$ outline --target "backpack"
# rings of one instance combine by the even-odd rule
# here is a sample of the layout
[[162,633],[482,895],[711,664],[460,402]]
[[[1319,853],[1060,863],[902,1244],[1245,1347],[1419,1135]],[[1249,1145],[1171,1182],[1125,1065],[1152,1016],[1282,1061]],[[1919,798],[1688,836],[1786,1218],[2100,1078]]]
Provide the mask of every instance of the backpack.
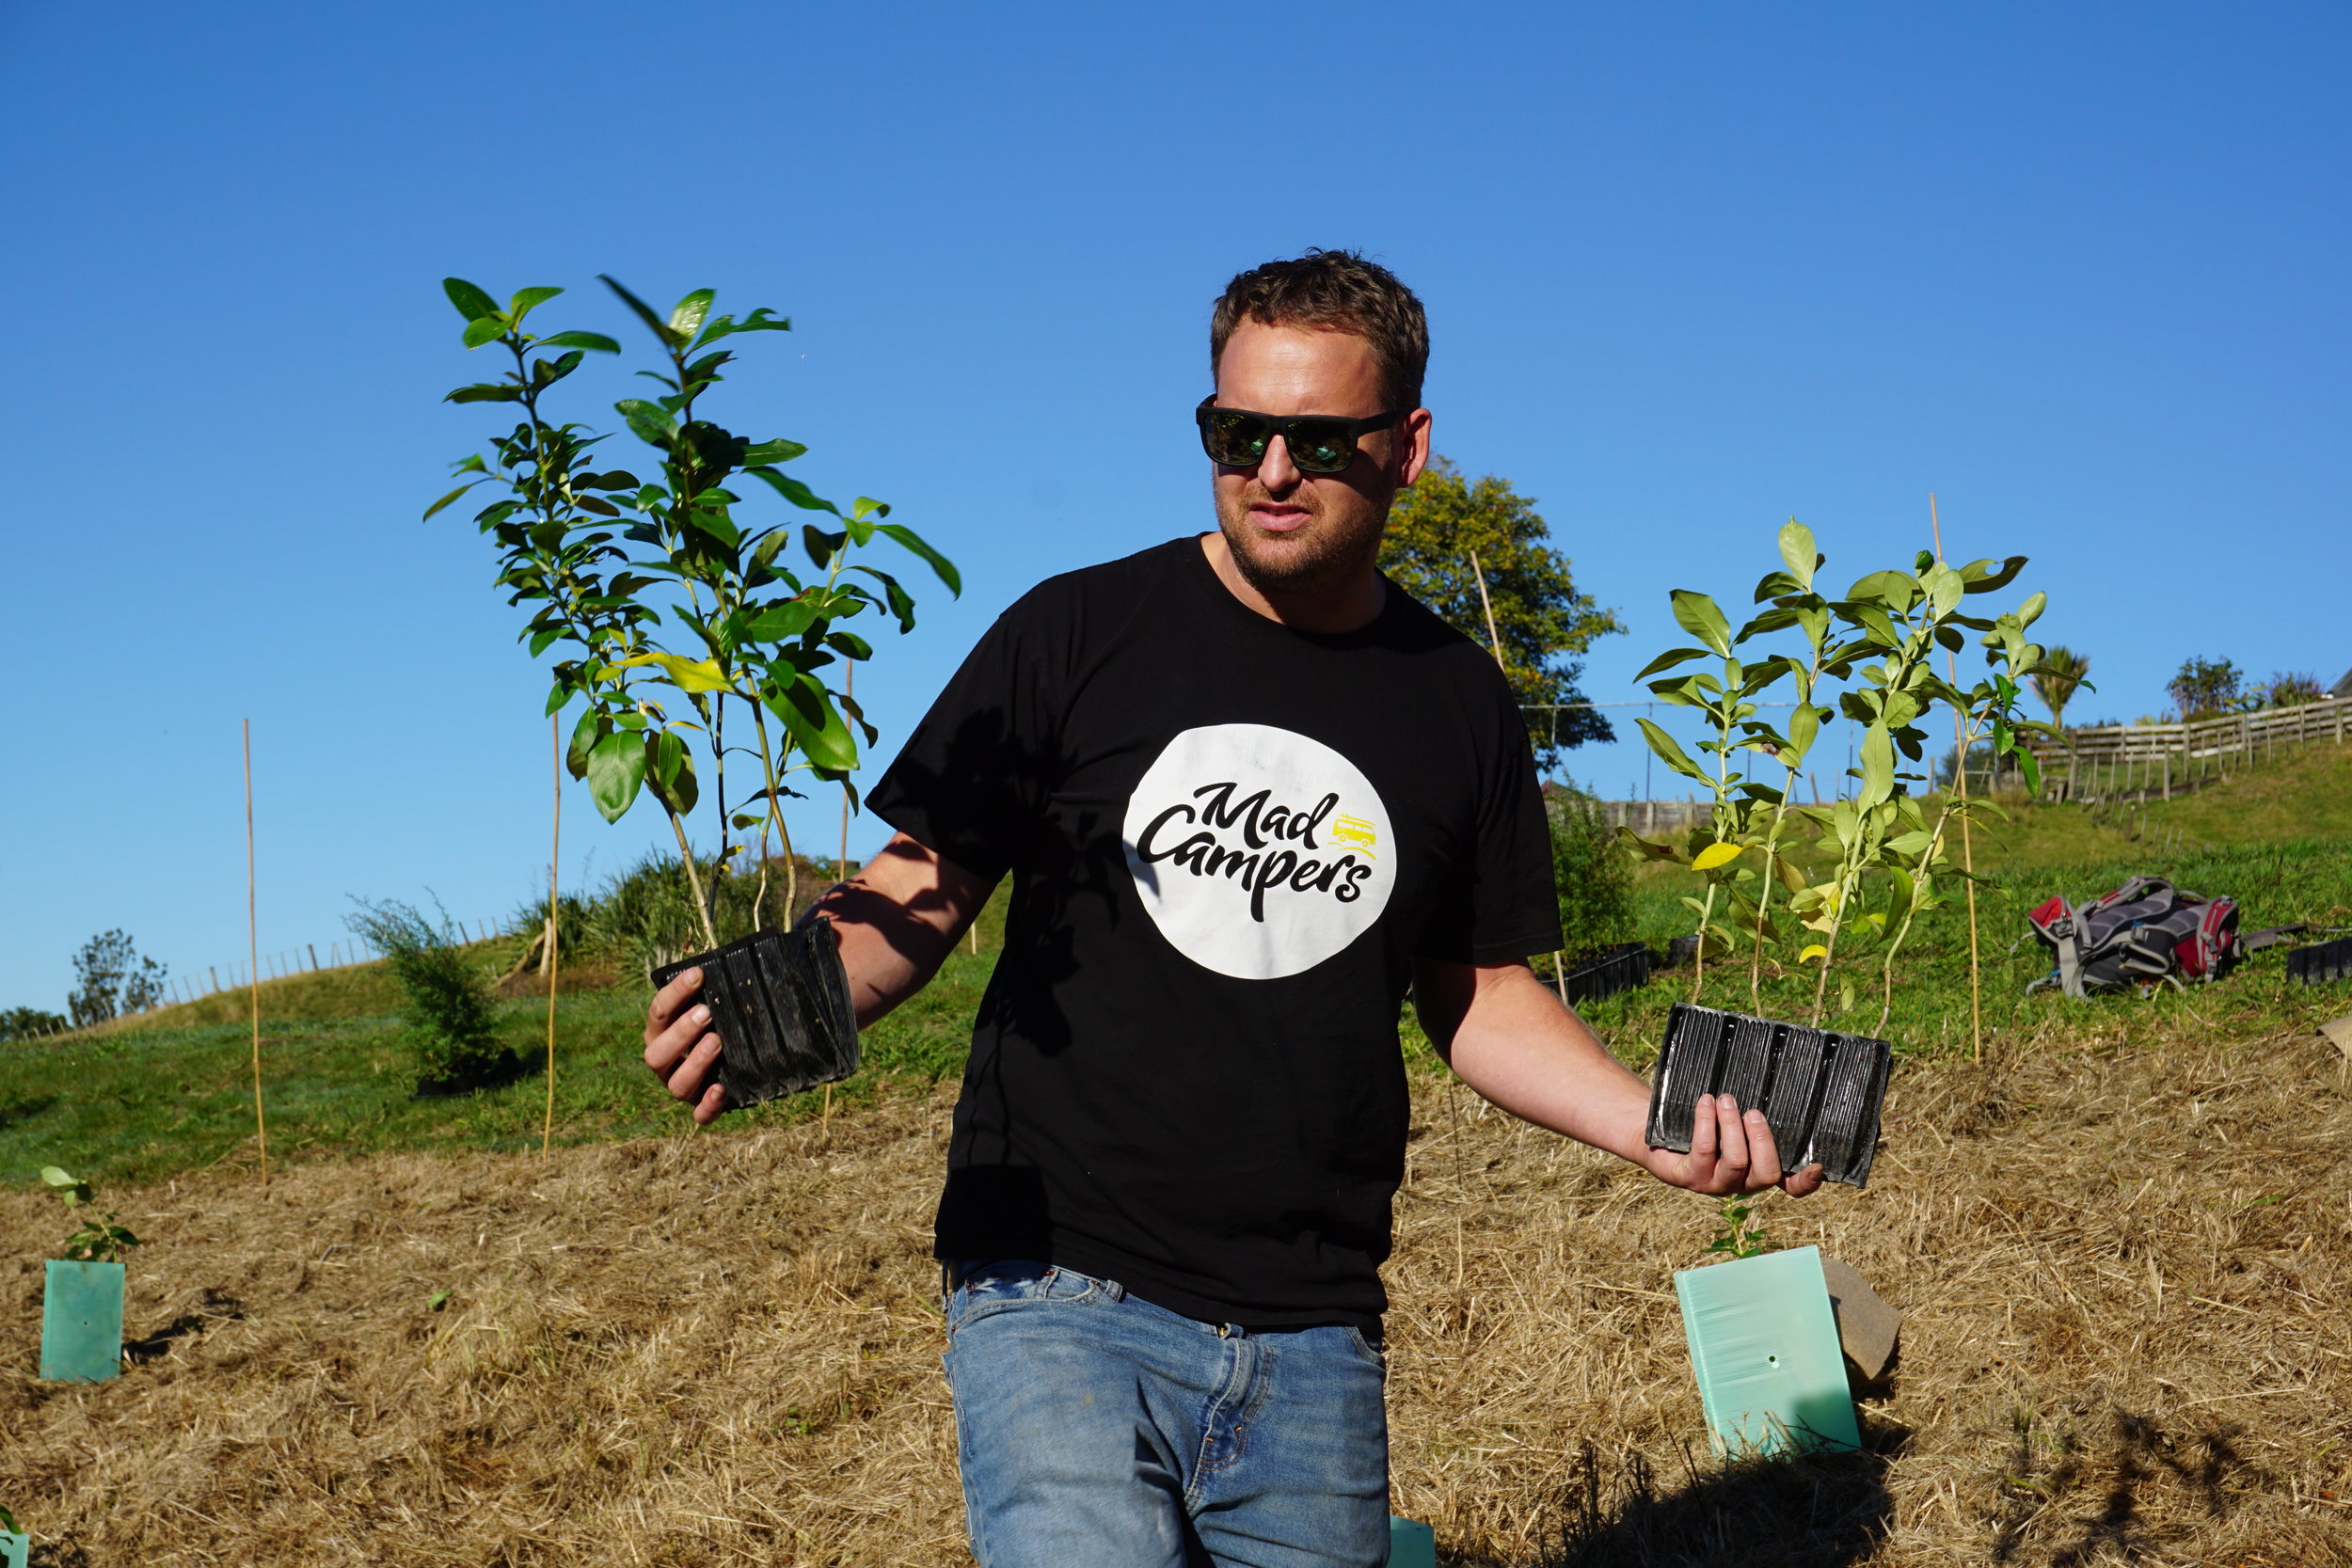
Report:
[[2027,913],[2033,931],[2055,950],[2056,970],[2027,987],[2027,994],[2054,984],[2071,997],[2163,983],[2209,982],[2222,975],[2243,956],[2288,938],[2302,927],[2284,927],[2241,935],[2237,901],[2226,896],[2210,898],[2178,888],[2164,879],[2137,875],[2120,888],[2077,907],[2056,895]]

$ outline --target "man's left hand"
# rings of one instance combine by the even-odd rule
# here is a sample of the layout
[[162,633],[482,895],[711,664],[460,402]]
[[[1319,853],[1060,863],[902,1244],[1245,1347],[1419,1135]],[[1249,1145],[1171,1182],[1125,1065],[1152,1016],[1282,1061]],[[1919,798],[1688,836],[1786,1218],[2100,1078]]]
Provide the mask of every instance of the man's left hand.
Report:
[[1824,1171],[1818,1163],[1786,1174],[1768,1121],[1761,1111],[1751,1109],[1743,1114],[1730,1095],[1701,1095],[1696,1101],[1692,1146],[1688,1154],[1657,1148],[1648,1149],[1645,1163],[1654,1175],[1667,1183],[1712,1196],[1756,1192],[1777,1186],[1794,1196],[1805,1196],[1820,1186]]

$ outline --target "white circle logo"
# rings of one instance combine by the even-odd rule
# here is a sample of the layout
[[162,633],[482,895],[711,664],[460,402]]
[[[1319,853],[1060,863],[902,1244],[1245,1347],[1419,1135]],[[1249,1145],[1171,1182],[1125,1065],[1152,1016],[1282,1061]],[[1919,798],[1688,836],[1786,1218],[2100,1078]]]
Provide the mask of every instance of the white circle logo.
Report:
[[1243,979],[1273,979],[1304,972],[1345,948],[1378,919],[1393,887],[1397,849],[1383,803],[1360,771],[1337,751],[1306,736],[1270,726],[1236,723],[1188,729],[1172,738],[1132,794],[1123,825],[1124,854],[1143,905],[1168,941],[1193,961],[1218,973]]

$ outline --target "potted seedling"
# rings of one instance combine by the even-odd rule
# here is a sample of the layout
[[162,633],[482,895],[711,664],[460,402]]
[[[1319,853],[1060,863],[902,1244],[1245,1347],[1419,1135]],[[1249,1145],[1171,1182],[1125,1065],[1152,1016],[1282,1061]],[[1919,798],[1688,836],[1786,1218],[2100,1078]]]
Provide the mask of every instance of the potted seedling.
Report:
[[[1963,806],[1948,800],[1931,822],[1896,759],[1922,757],[1921,719],[1936,702],[1951,703],[1973,724],[2015,747],[2015,684],[2041,657],[2022,633],[2040,610],[2040,595],[1995,622],[1961,613],[1966,596],[2005,587],[2024,565],[2023,557],[1952,568],[1923,555],[1911,572],[1872,572],[1836,600],[1815,590],[1821,557],[1809,531],[1792,519],[1779,533],[1784,567],[1760,580],[1754,598],[1767,608],[1736,630],[1708,594],[1676,591],[1676,619],[1703,644],[1667,651],[1642,672],[1644,678],[1712,656],[1720,672],[1673,675],[1651,683],[1658,697],[1705,715],[1713,769],[1701,766],[1658,725],[1642,722],[1651,748],[1669,767],[1707,786],[1715,799],[1710,822],[1679,841],[1632,839],[1640,853],[1688,866],[1704,878],[1704,896],[1684,900],[1698,916],[1698,956],[1692,998],[1672,1009],[1658,1072],[1648,1136],[1655,1146],[1687,1150],[1698,1095],[1720,1092],[1765,1114],[1790,1167],[1819,1162],[1832,1180],[1866,1182],[1892,1052],[1886,1040],[1821,1028],[1838,946],[1878,946],[1888,1018],[1894,958],[1947,865],[1944,828]],[[1750,1006],[1758,1008],[1765,947],[1805,939],[1797,961],[1820,963],[1811,1020],[1804,1025],[1705,1006],[1706,958],[1750,942]],[[1794,808],[1795,785],[1830,710],[1818,705],[1826,680],[1847,683],[1837,705],[1864,730],[1847,790],[1829,807]],[[1957,646],[1967,629],[1980,632],[2004,673],[1964,693],[1935,673],[1929,656],[1938,645]],[[1791,817],[1812,821],[1836,865],[1828,879],[1813,883],[1783,847]],[[1786,676],[1797,693],[1786,732],[1761,720],[1756,698]],[[1745,652],[1755,640],[1795,627],[1805,640],[1802,654]],[[1747,777],[1743,752],[1777,759],[1784,776],[1778,785]],[[1779,922],[1771,910],[1775,884],[1789,894]]]
[[[618,351],[612,339],[571,331],[535,338],[524,319],[561,290],[527,289],[502,309],[476,285],[451,278],[444,290],[464,318],[467,346],[502,345],[515,362],[499,379],[455,389],[451,401],[518,403],[525,419],[514,433],[456,467],[472,477],[427,510],[428,517],[477,484],[495,482],[504,492],[475,516],[501,551],[499,583],[534,612],[521,634],[537,657],[561,644],[548,712],[580,702],[565,761],[611,822],[649,791],[669,818],[709,949],[657,969],[655,982],[699,966],[724,1050],[717,1075],[739,1105],[846,1076],[858,1062],[854,1022],[828,926],[779,930],[767,916],[771,832],[785,863],[784,926],[799,904],[798,869],[781,811],[798,778],[842,789],[852,805],[860,742],[878,738],[848,689],[847,669],[872,657],[872,644],[850,625],[871,610],[911,630],[914,599],[897,578],[860,557],[878,538],[896,544],[960,593],[956,568],[878,501],[861,497],[844,512],[782,469],[807,449],[784,437],[752,441],[712,422],[703,401],[736,356],[726,339],[790,326],[765,307],[741,319],[713,313],[713,291],[694,290],[663,315],[609,277],[605,284],[657,341],[659,397],[624,399],[613,407],[654,462],[649,480],[621,467],[596,472],[584,454],[606,436],[548,419],[541,400],[592,351]],[[717,882],[748,851],[759,879],[748,938],[725,943],[717,923]],[[835,527],[751,522],[733,485],[754,482]],[[706,799],[704,763],[719,849],[706,875],[687,826]],[[746,758],[756,768],[750,787],[729,790],[728,759]]]
[[[123,1253],[140,1241],[111,1213],[84,1216],[65,1243],[62,1258],[46,1262],[40,1376],[49,1381],[103,1382],[120,1374],[125,1281]],[[92,1185],[54,1165],[42,1168],[41,1179],[71,1211],[93,1204]]]
[[6,1507],[0,1507],[0,1568],[26,1568],[29,1537],[20,1530],[17,1520]]

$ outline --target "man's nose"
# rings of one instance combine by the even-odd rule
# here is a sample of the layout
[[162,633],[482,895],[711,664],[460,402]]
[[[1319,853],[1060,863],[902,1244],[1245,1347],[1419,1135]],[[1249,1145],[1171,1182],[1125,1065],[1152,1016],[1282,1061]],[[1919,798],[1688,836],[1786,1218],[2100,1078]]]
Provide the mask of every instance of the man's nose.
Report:
[[1266,449],[1257,467],[1258,477],[1262,484],[1271,493],[1287,493],[1300,483],[1302,476],[1289,456],[1285,436],[1277,432],[1269,437]]

